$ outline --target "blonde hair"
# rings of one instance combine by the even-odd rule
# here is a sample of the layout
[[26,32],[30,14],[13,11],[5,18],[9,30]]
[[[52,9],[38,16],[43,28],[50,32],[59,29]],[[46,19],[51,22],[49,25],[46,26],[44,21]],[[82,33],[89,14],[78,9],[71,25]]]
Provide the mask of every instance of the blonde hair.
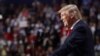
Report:
[[59,13],[63,12],[64,11],[73,11],[77,14],[74,15],[76,15],[76,19],[82,19],[82,16],[77,6],[73,4],[68,4],[70,5],[67,5],[61,8],[58,12]]

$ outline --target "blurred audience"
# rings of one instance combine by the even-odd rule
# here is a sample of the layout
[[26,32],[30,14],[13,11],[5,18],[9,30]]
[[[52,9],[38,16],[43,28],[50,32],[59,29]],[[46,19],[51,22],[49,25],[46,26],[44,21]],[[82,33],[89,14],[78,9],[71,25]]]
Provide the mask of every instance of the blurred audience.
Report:
[[61,7],[67,4],[72,3],[77,4],[79,7],[83,16],[84,20],[90,27],[94,37],[95,42],[95,46],[94,48],[96,52],[96,55],[99,56],[100,54],[100,11],[99,0],[81,0],[77,1],[71,0],[62,0],[57,1],[57,0],[49,2],[47,1],[45,2],[41,0],[35,0],[30,6],[26,4],[17,4],[17,5],[13,3],[9,4],[2,3],[0,6],[0,56],[47,56],[60,45],[63,44],[64,39],[66,36],[66,32],[63,31],[63,26],[62,21],[58,18],[60,18],[57,12]]

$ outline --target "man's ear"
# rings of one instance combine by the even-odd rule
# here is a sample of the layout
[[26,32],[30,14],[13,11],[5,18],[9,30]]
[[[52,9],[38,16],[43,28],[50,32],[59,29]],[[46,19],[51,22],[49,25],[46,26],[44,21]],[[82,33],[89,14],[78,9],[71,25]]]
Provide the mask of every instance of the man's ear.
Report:
[[74,18],[75,14],[74,16],[74,13],[70,13],[70,17],[71,19]]
[[70,12],[70,15],[71,19],[75,17],[76,11],[72,11],[74,12]]

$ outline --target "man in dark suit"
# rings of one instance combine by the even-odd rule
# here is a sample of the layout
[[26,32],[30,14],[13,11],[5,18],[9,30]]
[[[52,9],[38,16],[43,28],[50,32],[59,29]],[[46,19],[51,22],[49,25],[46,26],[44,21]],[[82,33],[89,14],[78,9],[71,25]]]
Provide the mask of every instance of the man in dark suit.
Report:
[[94,47],[92,34],[89,27],[88,26],[83,20],[82,22],[82,18],[80,13],[76,5],[72,4],[68,4],[70,5],[67,5],[62,8],[61,7],[61,11],[60,9],[59,12],[61,15],[61,19],[63,22],[66,30],[67,29],[68,30],[66,39],[62,45],[56,50],[53,52],[52,53],[50,56],[95,56],[94,53]]

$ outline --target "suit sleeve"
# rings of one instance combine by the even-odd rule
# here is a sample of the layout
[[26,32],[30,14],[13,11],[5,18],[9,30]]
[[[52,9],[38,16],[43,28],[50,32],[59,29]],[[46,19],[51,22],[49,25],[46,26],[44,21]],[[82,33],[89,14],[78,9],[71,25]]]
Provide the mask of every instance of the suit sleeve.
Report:
[[63,45],[59,48],[53,52],[51,56],[63,56],[67,55],[72,52],[72,51],[77,49],[79,45],[81,45],[84,40],[84,33],[83,35],[84,31],[81,27],[80,31],[79,29],[75,31],[73,32],[75,33],[71,33],[73,34],[69,37],[67,38],[69,39],[66,39]]

